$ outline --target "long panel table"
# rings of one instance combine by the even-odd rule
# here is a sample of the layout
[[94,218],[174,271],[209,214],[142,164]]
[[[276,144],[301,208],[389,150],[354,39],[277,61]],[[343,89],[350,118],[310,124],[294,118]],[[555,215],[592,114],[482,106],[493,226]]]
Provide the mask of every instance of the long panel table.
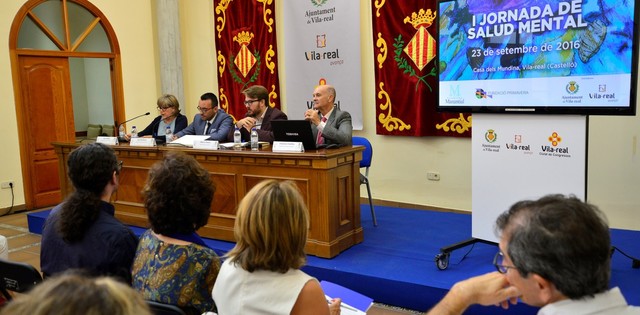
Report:
[[[123,161],[123,168],[120,174],[118,191],[112,196],[117,218],[126,224],[142,227],[149,227],[141,193],[151,166],[169,152],[179,150],[191,155],[206,169],[210,172],[216,187],[208,224],[197,231],[201,236],[218,240],[235,241],[233,231],[236,209],[239,202],[252,187],[264,179],[290,180],[295,182],[302,194],[310,211],[310,224],[308,238],[305,249],[308,254],[326,258],[334,257],[344,250],[363,241],[363,230],[361,226],[360,213],[359,162],[362,156],[363,147],[359,146],[325,150],[313,150],[302,153],[276,153],[267,148],[257,152],[246,149],[241,151],[227,150],[197,150],[193,149],[161,146],[153,147],[134,147],[127,144],[121,144],[113,147],[119,159]],[[74,189],[67,175],[67,162],[69,153],[80,144],[55,142],[53,145],[58,156],[62,196],[66,196]]]

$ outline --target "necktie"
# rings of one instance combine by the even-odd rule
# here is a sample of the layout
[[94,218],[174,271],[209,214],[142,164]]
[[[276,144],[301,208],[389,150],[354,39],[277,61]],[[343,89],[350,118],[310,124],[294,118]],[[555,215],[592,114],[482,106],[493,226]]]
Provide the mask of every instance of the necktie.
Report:
[[[319,145],[324,144],[324,138],[322,136],[322,131],[320,130],[318,130],[317,139],[316,143]],[[326,116],[324,118],[323,116],[321,120],[323,124],[324,123],[328,120],[327,119]]]
[[211,123],[209,122],[207,122],[204,132],[204,135],[207,135],[209,131],[209,129],[211,125]]

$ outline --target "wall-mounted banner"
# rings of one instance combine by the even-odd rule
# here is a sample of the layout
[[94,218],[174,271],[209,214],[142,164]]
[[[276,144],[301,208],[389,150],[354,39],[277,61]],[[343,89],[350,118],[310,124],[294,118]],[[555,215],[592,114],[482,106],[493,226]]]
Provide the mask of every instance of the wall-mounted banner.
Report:
[[305,111],[313,106],[312,94],[316,86],[322,84],[330,84],[336,88],[336,105],[351,114],[354,130],[362,130],[362,106],[360,36],[360,1],[328,0],[297,0],[288,2],[283,8],[286,85],[286,109],[289,119],[303,119]]
[[437,113],[438,97],[438,73],[436,43],[437,29],[436,18],[441,13],[436,11],[437,0],[416,1],[412,0],[392,0],[386,1],[371,0],[372,16],[375,86],[376,133],[382,135],[409,136],[440,136],[467,137],[471,136],[471,115],[463,113]]
[[218,95],[220,103],[220,107],[233,117],[234,121],[245,117],[247,109],[244,103],[244,97],[241,92],[249,86],[260,85],[266,87],[269,92],[269,102],[268,106],[280,108],[280,92],[278,66],[278,53],[276,39],[275,2],[269,1],[237,0],[239,1],[214,0],[215,24],[213,32],[217,51],[215,56],[218,66],[217,70],[218,80]]

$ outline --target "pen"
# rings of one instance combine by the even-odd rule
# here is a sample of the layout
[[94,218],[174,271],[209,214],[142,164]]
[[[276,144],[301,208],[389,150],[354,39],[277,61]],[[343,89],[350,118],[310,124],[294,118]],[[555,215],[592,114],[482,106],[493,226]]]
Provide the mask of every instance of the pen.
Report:
[[[343,303],[342,304],[341,302],[340,307],[343,308],[356,312],[360,311],[350,306]],[[327,299],[328,304],[330,304],[333,302],[329,299]]]

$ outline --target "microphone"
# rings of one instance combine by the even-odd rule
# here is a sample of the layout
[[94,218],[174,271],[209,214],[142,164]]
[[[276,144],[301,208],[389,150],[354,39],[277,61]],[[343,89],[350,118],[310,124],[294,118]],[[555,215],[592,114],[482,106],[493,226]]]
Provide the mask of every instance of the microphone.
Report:
[[[118,125],[118,132],[120,129],[120,127],[126,123],[141,117],[144,116],[150,115],[150,112],[146,112],[146,113],[136,116],[130,119],[125,121]],[[124,137],[119,134],[118,137],[120,141],[125,141]]]

